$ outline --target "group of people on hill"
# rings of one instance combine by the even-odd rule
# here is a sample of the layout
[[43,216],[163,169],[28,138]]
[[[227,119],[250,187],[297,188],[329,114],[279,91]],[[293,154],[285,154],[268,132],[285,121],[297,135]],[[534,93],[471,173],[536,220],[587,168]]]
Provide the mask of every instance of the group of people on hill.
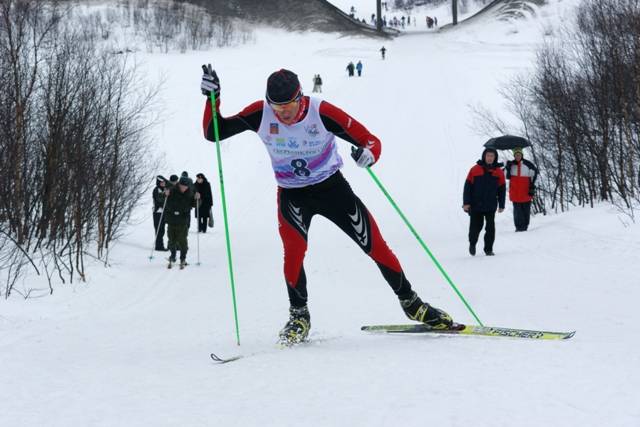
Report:
[[[381,16],[382,26],[387,27],[400,28],[404,29],[412,24],[415,26],[417,25],[417,18],[409,15],[400,17],[394,16],[388,20],[386,15]],[[426,24],[429,29],[438,26],[438,22],[437,17],[426,16]],[[367,24],[366,18],[356,18],[356,8],[351,5],[349,16],[360,23]],[[371,13],[369,23],[372,27],[377,25],[376,18],[376,13]],[[384,11],[387,11],[386,7]]]
[[[188,248],[188,232],[191,222],[191,210],[195,208],[195,216],[198,226],[198,233],[206,233],[208,227],[213,227],[213,218],[212,213],[213,199],[210,184],[204,174],[198,172],[195,182],[190,178],[187,172],[183,171],[180,177],[174,174],[168,180],[160,174],[156,178],[156,185],[152,191],[153,205],[153,214],[155,237],[155,251],[170,251],[169,266],[177,261],[177,252],[180,251],[180,266],[185,267]],[[168,238],[168,246],[164,245],[165,230]]]
[[538,171],[536,166],[531,162],[523,158],[523,149],[518,147],[513,150],[514,159],[507,162],[503,170],[503,163],[498,163],[498,152],[494,149],[488,148],[483,151],[481,158],[470,170],[465,181],[463,195],[463,210],[468,213],[470,218],[469,233],[469,254],[475,257],[477,244],[481,230],[485,226],[484,242],[483,251],[488,256],[494,256],[493,246],[495,239],[495,212],[501,213],[505,210],[506,188],[506,180],[510,180],[509,197],[513,205],[513,217],[516,232],[523,232],[528,230],[530,219],[531,204],[535,193],[535,182]]
[[346,69],[348,73],[349,78],[350,77],[354,76],[356,71],[357,71],[358,77],[361,77],[363,68],[363,65],[361,61],[358,61],[356,65],[355,66],[351,60],[347,65]]

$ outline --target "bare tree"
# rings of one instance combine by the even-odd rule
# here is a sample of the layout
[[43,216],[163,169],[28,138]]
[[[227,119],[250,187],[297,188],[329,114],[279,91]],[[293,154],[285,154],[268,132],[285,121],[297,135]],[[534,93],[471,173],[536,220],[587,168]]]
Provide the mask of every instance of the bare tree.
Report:
[[[139,183],[150,181],[152,157],[147,150],[146,131],[154,121],[148,112],[156,91],[144,91],[135,68],[126,55],[111,55],[97,45],[98,35],[86,36],[94,27],[89,20],[85,29],[59,19],[69,11],[33,0],[10,0],[0,4],[0,76],[0,165],[8,176],[0,182],[0,237],[0,263],[6,282],[2,292],[8,297],[15,288],[18,278],[30,268],[39,274],[41,266],[49,282],[49,292],[54,291],[50,280],[55,276],[64,282],[77,276],[84,281],[86,273],[84,258],[94,244],[97,258],[106,260],[110,244],[114,241],[146,188]],[[20,292],[27,297],[31,291]]]
[[539,210],[566,210],[572,205],[591,206],[600,201],[613,203],[632,217],[640,202],[640,183],[637,177],[640,161],[640,11],[640,0],[587,0],[578,9],[576,28],[565,31],[558,42],[545,45],[538,54],[535,72],[531,77],[521,77],[513,82],[502,92],[522,126],[516,131],[526,135],[534,144],[534,159],[542,169],[538,180],[539,196],[535,206]]

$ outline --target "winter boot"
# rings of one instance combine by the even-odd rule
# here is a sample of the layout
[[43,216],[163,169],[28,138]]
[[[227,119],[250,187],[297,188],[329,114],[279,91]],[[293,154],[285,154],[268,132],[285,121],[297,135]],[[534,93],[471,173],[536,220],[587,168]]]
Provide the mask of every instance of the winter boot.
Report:
[[470,255],[475,256],[476,253],[476,249],[475,244],[470,244],[469,247],[469,251]]
[[452,318],[445,312],[428,304],[423,302],[417,294],[414,291],[408,299],[401,299],[400,303],[406,315],[409,319],[421,322],[435,329],[448,329],[452,327],[453,323]]
[[169,257],[168,261],[168,265],[167,268],[170,269],[171,269],[174,263],[176,262],[175,253],[174,253]]
[[188,264],[185,259],[181,259],[180,262],[179,267],[180,269],[184,269]]
[[310,327],[310,314],[306,305],[300,308],[294,307],[289,308],[290,315],[289,319],[279,334],[279,344],[287,346],[291,346],[305,341],[308,336]]

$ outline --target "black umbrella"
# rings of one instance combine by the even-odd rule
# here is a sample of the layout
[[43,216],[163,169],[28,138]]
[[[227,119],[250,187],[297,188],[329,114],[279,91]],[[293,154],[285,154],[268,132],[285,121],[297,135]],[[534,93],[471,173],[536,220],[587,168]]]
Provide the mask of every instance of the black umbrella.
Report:
[[531,146],[531,144],[526,138],[516,136],[508,135],[503,136],[489,139],[483,146],[487,148],[492,148],[498,150],[509,150],[520,147],[521,148]]

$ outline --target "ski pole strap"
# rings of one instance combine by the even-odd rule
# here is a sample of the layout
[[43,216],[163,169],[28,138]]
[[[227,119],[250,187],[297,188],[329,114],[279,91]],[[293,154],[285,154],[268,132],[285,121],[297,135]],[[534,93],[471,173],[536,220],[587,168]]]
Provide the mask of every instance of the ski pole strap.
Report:
[[233,268],[231,245],[228,221],[227,209],[223,173],[218,123],[217,118],[217,112],[215,95],[212,90],[210,96],[212,112],[212,117],[214,128],[214,137],[215,137],[219,179],[220,185],[222,205],[227,255],[233,306],[235,327],[237,345],[240,345],[240,340],[238,316]]
[[449,284],[481,327],[483,324],[449,276],[435,257],[406,217],[378,178],[371,169],[370,167],[365,168],[391,204],[428,255]]

